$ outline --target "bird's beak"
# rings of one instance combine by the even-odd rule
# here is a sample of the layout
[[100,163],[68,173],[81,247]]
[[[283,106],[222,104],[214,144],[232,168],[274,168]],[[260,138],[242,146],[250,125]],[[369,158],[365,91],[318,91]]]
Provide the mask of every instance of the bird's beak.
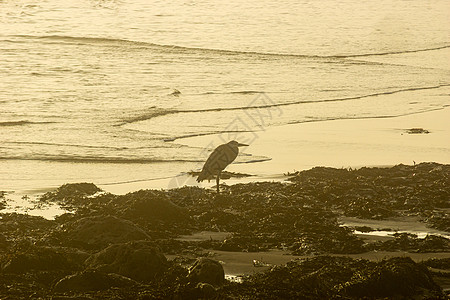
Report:
[[245,146],[250,146],[248,144],[238,143],[238,147]]

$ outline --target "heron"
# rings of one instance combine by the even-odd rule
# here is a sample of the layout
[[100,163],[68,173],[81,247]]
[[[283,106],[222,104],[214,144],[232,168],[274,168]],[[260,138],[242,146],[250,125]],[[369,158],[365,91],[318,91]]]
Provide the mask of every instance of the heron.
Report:
[[243,144],[233,140],[229,142],[221,145],[220,145],[214,150],[206,161],[197,179],[197,183],[207,179],[209,180],[215,176],[216,176],[217,193],[220,193],[219,188],[219,183],[221,172],[230,164],[234,161],[237,156],[239,152],[239,147],[248,146],[247,144]]

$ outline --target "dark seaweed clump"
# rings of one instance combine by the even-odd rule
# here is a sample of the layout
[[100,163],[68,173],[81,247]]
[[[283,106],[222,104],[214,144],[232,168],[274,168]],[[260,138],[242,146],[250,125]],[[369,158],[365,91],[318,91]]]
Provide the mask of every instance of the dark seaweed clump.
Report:
[[268,271],[247,277],[242,284],[229,285],[224,290],[233,296],[254,299],[360,299],[366,297],[371,299],[396,298],[402,299],[420,295],[421,298],[438,299],[442,296],[439,286],[432,280],[430,272],[423,266],[415,263],[408,257],[391,258],[380,262],[371,262],[367,260],[356,260],[346,257],[319,256],[314,258],[296,261],[292,261],[284,266],[277,266]]
[[[406,258],[385,260],[378,262],[323,256],[293,262],[246,278],[243,283],[228,283],[217,286],[189,275],[188,266],[195,264],[195,259],[215,250],[252,252],[282,249],[296,255],[318,255],[363,253],[369,251],[450,252],[449,239],[431,235],[421,239],[409,234],[396,234],[392,239],[382,242],[370,243],[354,234],[352,228],[341,226],[338,217],[347,216],[371,219],[383,219],[402,216],[417,216],[429,226],[448,232],[450,200],[449,178],[450,166],[430,163],[413,166],[400,165],[390,168],[364,168],[356,170],[326,168],[320,167],[294,174],[288,183],[252,183],[221,187],[222,192],[219,196],[213,191],[195,187],[184,187],[167,191],[143,190],[119,196],[103,192],[92,183],[67,184],[41,197],[42,203],[55,202],[71,211],[52,221],[26,215],[0,214],[0,298],[5,299],[64,297],[83,297],[88,299],[219,298],[281,299],[292,298],[320,299],[329,298],[350,299],[404,297],[438,298],[444,296],[433,280],[445,283],[445,270],[435,271],[435,264],[445,265],[445,261],[417,264]],[[177,238],[200,231],[221,231],[230,233],[224,240],[187,241]],[[175,260],[167,260],[166,254],[178,255]]]
[[427,130],[422,128],[411,128],[406,130],[406,132],[409,134],[426,134],[431,133]]
[[4,197],[6,193],[4,191],[0,191],[0,210],[4,209],[5,207],[6,209],[6,205],[7,205]]

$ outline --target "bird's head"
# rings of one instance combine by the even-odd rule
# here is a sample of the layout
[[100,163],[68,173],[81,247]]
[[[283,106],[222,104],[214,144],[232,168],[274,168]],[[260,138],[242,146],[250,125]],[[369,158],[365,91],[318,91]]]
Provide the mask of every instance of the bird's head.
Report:
[[238,141],[233,140],[228,143],[230,146],[240,147],[245,146],[249,146],[249,145],[237,142]]

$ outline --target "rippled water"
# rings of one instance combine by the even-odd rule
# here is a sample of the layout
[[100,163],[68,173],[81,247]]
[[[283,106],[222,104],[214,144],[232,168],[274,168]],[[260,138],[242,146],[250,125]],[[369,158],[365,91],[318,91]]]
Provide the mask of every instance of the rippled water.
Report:
[[[179,137],[225,132],[251,131],[282,124],[338,119],[405,115],[444,107],[449,104],[450,84],[450,4],[447,0],[415,1],[394,0],[384,1],[248,1],[152,1],[87,0],[83,1],[16,1],[2,0],[0,4],[0,173],[1,190],[54,185],[85,179],[103,183],[149,179],[173,175],[203,161],[206,144],[188,148],[177,143]],[[259,161],[270,158],[247,155],[239,156],[238,162]]]

